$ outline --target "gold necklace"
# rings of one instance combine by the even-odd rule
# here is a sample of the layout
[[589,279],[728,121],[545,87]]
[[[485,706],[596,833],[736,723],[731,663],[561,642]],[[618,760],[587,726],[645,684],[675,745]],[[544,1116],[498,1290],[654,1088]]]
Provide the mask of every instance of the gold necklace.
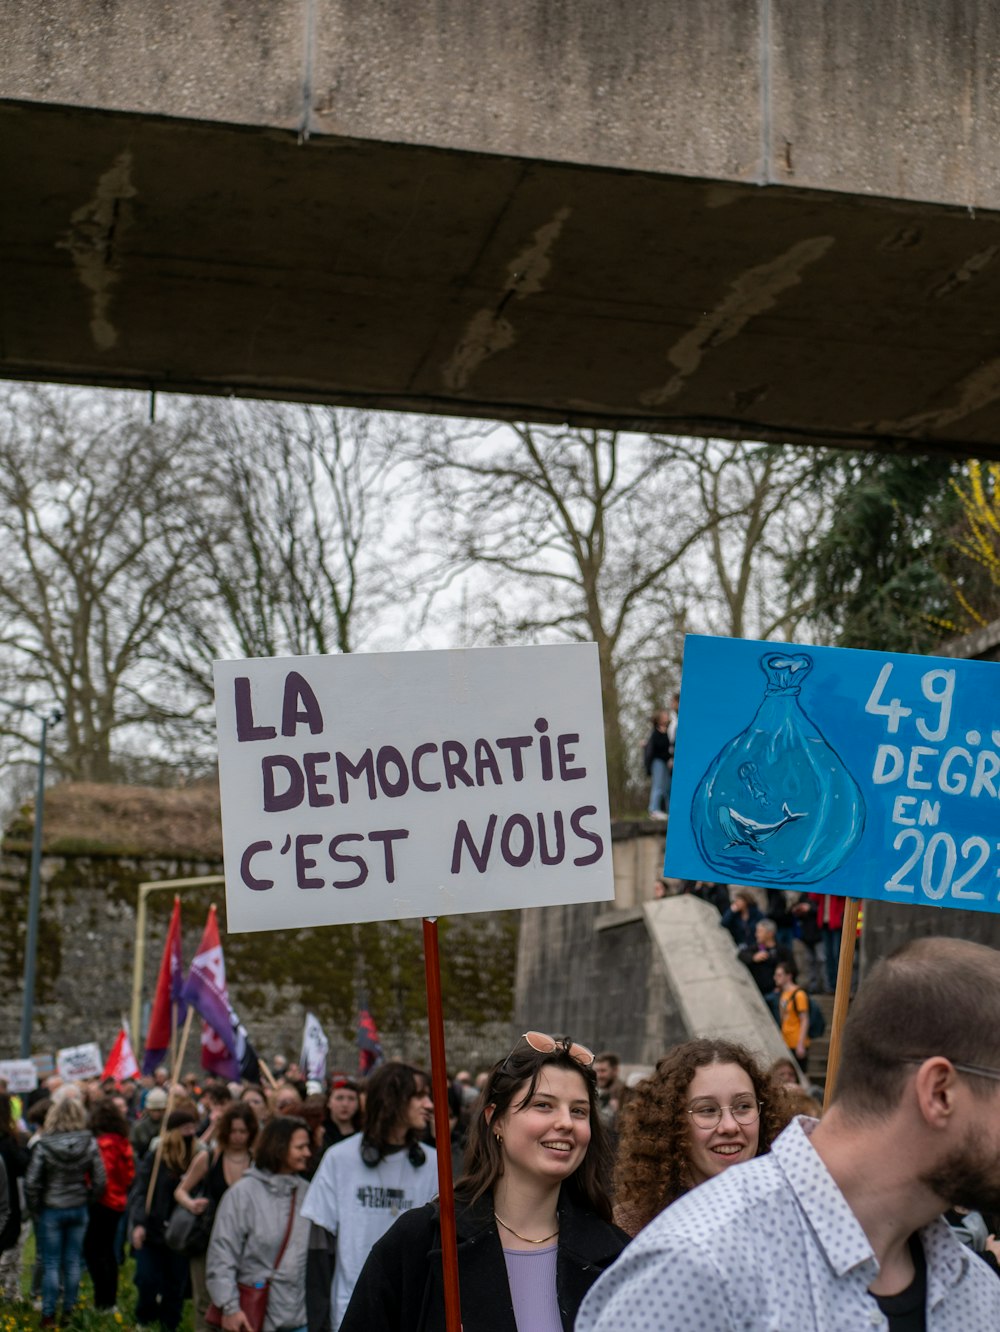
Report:
[[494,1212],[495,1219],[500,1226],[520,1240],[524,1242],[536,1245],[540,1245],[557,1236],[559,1232],[559,1227],[550,1234],[540,1239],[531,1239],[520,1234],[506,1223]]

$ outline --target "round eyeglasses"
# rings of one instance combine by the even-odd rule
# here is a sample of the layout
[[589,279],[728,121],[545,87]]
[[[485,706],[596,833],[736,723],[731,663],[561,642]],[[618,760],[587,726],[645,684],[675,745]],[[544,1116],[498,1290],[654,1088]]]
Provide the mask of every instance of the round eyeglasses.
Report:
[[748,1099],[736,1101],[726,1108],[713,1103],[688,1108],[686,1112],[698,1127],[708,1129],[716,1127],[721,1121],[724,1112],[728,1111],[737,1124],[746,1125],[753,1123],[759,1118],[764,1103]]

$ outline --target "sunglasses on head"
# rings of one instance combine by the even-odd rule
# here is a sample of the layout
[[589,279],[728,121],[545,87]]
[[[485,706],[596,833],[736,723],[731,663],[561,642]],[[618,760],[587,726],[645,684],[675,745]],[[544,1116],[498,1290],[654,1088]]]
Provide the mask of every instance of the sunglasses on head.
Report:
[[504,1062],[504,1067],[517,1050],[522,1041],[539,1054],[550,1054],[561,1048],[581,1066],[589,1068],[595,1061],[595,1054],[589,1049],[581,1044],[572,1041],[567,1037],[558,1039],[550,1035],[536,1031],[529,1031],[521,1035],[510,1054]]

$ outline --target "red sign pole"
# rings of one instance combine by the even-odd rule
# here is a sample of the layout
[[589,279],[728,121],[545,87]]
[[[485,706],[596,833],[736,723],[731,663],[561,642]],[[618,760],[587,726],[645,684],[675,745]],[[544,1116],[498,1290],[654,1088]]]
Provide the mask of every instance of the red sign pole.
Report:
[[448,1090],[443,1021],[437,924],[436,918],[423,918],[424,952],[432,1081],[439,1185],[439,1200],[446,1320],[446,1332],[462,1332],[455,1212],[448,1103]]

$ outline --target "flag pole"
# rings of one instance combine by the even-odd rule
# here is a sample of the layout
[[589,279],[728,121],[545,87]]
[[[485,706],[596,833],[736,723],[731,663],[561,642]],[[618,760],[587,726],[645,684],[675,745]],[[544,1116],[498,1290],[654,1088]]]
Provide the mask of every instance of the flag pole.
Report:
[[840,952],[834,1002],[824,1093],[823,1110],[827,1109],[833,1097],[841,1056],[842,1034],[849,1004],[857,936],[857,930],[860,902],[855,898],[846,898],[845,903]]
[[146,1196],[146,1207],[147,1215],[151,1205],[161,1159],[165,1126],[171,1112],[175,1096],[175,1091],[187,1046],[194,1013],[193,1006],[188,1006],[177,1058],[172,1067],[170,1084],[168,1090],[168,1099],[163,1121],[164,1127],[159,1135]]
[[461,1332],[461,1314],[457,1248],[457,1237],[448,1109],[448,1094],[437,925],[437,918],[423,918],[425,976],[428,1006],[428,1020],[439,1187],[439,1202],[444,1282],[446,1332]]

